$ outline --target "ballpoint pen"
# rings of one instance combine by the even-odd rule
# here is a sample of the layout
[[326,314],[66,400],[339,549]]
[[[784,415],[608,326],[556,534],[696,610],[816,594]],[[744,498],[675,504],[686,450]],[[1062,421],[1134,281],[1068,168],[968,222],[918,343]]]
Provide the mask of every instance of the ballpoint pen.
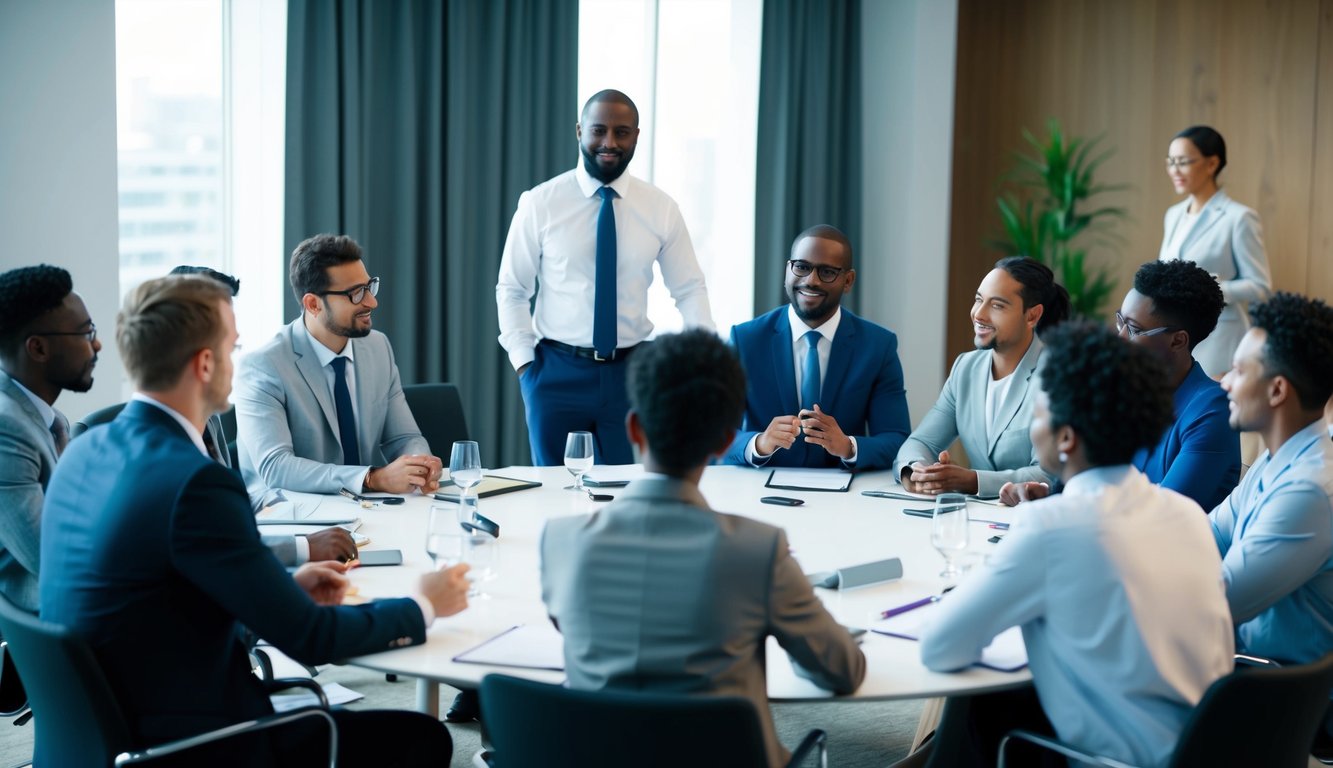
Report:
[[887,619],[939,601],[946,594],[953,589],[953,585],[944,589],[940,595],[932,595],[907,604],[886,610],[879,614],[880,619]]
[[987,526],[991,529],[1002,530],[1008,530],[1011,526],[1007,523],[992,523]]

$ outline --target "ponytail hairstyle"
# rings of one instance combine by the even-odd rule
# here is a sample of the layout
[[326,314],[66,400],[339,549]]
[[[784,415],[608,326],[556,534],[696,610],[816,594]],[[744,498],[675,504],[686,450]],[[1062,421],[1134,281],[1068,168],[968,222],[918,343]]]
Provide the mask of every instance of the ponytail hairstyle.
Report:
[[1199,151],[1203,158],[1217,157],[1219,161],[1218,167],[1213,175],[1215,181],[1227,164],[1227,153],[1225,141],[1219,132],[1211,127],[1202,125],[1187,127],[1172,138],[1182,138],[1191,142]]
[[995,268],[1002,269],[1023,286],[1020,292],[1024,311],[1041,304],[1044,310],[1035,330],[1039,336],[1048,330],[1057,326],[1070,316],[1071,304],[1068,291],[1055,281],[1054,272],[1044,264],[1027,256],[1010,256],[996,262]]

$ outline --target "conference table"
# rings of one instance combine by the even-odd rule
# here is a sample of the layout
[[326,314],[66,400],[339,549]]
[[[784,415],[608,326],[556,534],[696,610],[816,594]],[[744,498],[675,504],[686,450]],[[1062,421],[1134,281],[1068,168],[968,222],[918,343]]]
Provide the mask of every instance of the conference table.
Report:
[[[932,520],[903,514],[904,508],[929,508],[932,503],[863,496],[862,490],[897,489],[891,472],[860,473],[846,492],[774,490],[764,487],[772,470],[714,465],[704,471],[699,488],[713,509],[751,517],[786,529],[793,555],[807,574],[897,557],[903,562],[901,579],[851,590],[815,589],[836,620],[849,627],[870,627],[879,612],[939,593],[946,585],[940,574],[944,560],[930,543]],[[586,494],[563,490],[573,479],[563,467],[508,467],[487,473],[542,483],[540,487],[479,499],[479,512],[500,525],[494,579],[480,583],[489,598],[471,601],[465,612],[434,620],[424,644],[348,659],[349,664],[417,679],[417,709],[438,717],[440,683],[475,688],[485,675],[496,672],[554,683],[565,680],[561,671],[457,662],[455,657],[516,626],[550,624],[541,597],[538,548],[543,525],[550,518],[605,510],[610,503],[591,500]],[[358,599],[403,596],[432,564],[424,548],[430,505],[448,504],[414,493],[402,505],[361,508],[355,501],[329,496],[298,500],[298,517],[358,516],[363,522],[358,532],[370,538],[363,551],[395,547],[402,551],[402,566],[354,568],[349,574]],[[935,673],[922,666],[917,642],[870,632],[862,638],[868,673],[859,690],[838,700],[920,699],[972,694],[1019,687],[1031,679],[1026,668],[1010,673],[975,666],[956,673]],[[795,675],[785,654],[770,637],[767,661],[769,698],[783,702],[832,699],[832,694]],[[988,540],[997,533],[986,521],[1008,521],[1014,511],[985,502],[970,502],[970,544],[960,559],[965,566],[981,562],[995,545]],[[776,506],[759,502],[767,494],[803,499],[802,506]],[[597,490],[615,496],[623,487]]]

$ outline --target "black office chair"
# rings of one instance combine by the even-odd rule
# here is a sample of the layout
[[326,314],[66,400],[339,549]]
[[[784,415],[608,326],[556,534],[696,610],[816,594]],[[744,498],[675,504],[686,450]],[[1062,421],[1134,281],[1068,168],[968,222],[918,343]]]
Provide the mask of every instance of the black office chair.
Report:
[[114,420],[127,404],[122,402],[98,410],[86,415],[71,425],[70,434],[71,439],[75,438],[95,426],[108,423]]
[[446,383],[431,383],[404,386],[403,390],[409,407],[423,436],[435,454],[447,462],[453,441],[469,440],[466,421],[459,391],[455,385]]
[[336,766],[338,732],[327,710],[327,701],[318,685],[306,679],[277,680],[271,690],[302,686],[315,692],[324,707],[309,707],[238,723],[206,733],[139,750],[133,750],[130,732],[117,701],[96,660],[84,641],[65,627],[40,620],[0,595],[0,628],[23,674],[35,717],[37,750],[46,766],[91,766],[130,765],[174,754],[234,736],[305,720],[319,720],[329,725],[329,766]]
[[[1306,768],[1316,729],[1321,725],[1333,684],[1333,653],[1308,665],[1280,667],[1274,664],[1241,668],[1211,684],[1186,722],[1169,764],[1170,768],[1209,765],[1262,766],[1269,768]],[[1073,746],[1027,731],[1011,731],[1001,742],[999,768],[1004,768],[1006,747],[1014,739],[1030,742],[1072,759],[1109,768],[1130,768],[1120,761],[1086,754]]]
[[[727,766],[731,768],[762,768],[767,765],[763,733],[752,701],[744,698],[610,691],[582,691],[492,673],[482,680],[480,701],[493,752],[486,757],[494,768],[541,765],[545,768],[593,768],[631,765],[642,768]],[[799,766],[817,746],[821,766],[827,766],[826,733],[814,729],[802,740],[787,766]]]
[[32,717],[32,712],[28,705],[27,694],[22,681],[19,676],[6,642],[0,640],[0,717],[15,718],[13,725],[18,726],[25,725]]

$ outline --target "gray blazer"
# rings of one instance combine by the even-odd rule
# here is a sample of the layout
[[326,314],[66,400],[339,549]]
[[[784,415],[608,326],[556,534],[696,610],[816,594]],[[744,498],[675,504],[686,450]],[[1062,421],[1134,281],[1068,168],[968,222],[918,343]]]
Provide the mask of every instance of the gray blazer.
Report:
[[960,438],[970,466],[978,474],[978,496],[997,496],[1004,483],[1032,481],[1049,482],[1050,478],[1040,468],[1029,437],[1033,398],[1039,384],[1037,368],[1043,345],[1036,336],[1013,374],[1014,379],[1003,402],[996,408],[996,421],[989,441],[986,419],[986,388],[991,375],[991,350],[977,350],[959,355],[937,401],[900,449],[894,463],[895,476],[900,478],[903,468],[915,462],[934,463],[956,438]]
[[774,636],[797,664],[797,673],[836,693],[854,692],[865,676],[865,657],[848,632],[833,620],[790,555],[783,530],[742,517],[712,512],[694,484],[654,475],[632,483],[616,501],[594,514],[548,520],[541,541],[542,586],[547,610],[563,634],[568,685],[578,689],[623,689],[749,697],[755,704],[765,736],[770,766],[784,765],[787,753],[777,739],[767,701],[764,649],[767,636]]
[[[370,466],[343,466],[334,401],[326,377],[298,318],[257,351],[243,358],[237,368],[235,395],[240,469],[253,505],[258,509],[274,489],[316,493],[337,493],[342,486],[358,492]],[[366,337],[349,339],[355,361],[358,444],[361,457],[377,467],[408,453],[431,453],[406,403],[390,343],[385,335],[374,330]]]
[[1218,278],[1226,303],[1215,330],[1194,349],[1194,357],[1214,379],[1229,370],[1234,351],[1249,327],[1248,303],[1266,300],[1272,289],[1270,272],[1262,237],[1261,223],[1255,211],[1234,201],[1220,189],[1205,205],[1198,219],[1177,252],[1170,252],[1168,247],[1189,206],[1189,198],[1167,209],[1164,219],[1164,233],[1159,260],[1179,258],[1191,260]]
[[[39,564],[41,517],[45,491],[57,460],[54,438],[31,401],[6,372],[0,369],[0,591],[24,609],[35,612],[38,606],[37,579]],[[55,418],[65,420],[68,430],[68,419],[57,410]]]

